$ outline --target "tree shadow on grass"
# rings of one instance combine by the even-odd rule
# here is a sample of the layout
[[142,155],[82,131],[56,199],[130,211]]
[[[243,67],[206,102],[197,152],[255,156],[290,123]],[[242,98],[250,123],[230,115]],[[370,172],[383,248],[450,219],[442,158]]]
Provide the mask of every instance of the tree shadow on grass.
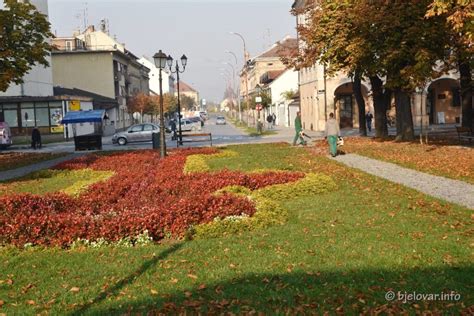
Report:
[[162,252],[157,256],[155,256],[151,259],[143,263],[140,268],[125,278],[119,281],[106,292],[101,292],[98,296],[79,308],[75,311],[74,311],[69,315],[81,315],[85,313],[92,307],[99,304],[109,296],[115,296],[126,286],[133,283],[134,280],[142,275],[149,269],[155,265],[160,261],[165,259],[172,254],[178,250],[182,247],[183,243],[177,243]]
[[[118,300],[106,306],[98,306],[88,311],[92,314],[108,315],[137,314],[153,315],[158,314],[222,314],[226,313],[249,314],[256,312],[267,314],[322,314],[326,311],[344,314],[408,314],[431,310],[435,314],[472,314],[474,310],[473,300],[474,268],[470,266],[459,268],[447,268],[416,269],[401,271],[377,270],[362,270],[351,272],[315,272],[311,273],[297,272],[285,274],[250,274],[237,278],[173,293],[164,293],[160,296],[151,296],[140,300],[130,301]],[[415,292],[421,294],[447,294],[452,292],[460,295],[460,299],[442,300],[423,299],[404,303],[402,295]],[[396,295],[393,300],[386,300],[386,294],[392,290]]]

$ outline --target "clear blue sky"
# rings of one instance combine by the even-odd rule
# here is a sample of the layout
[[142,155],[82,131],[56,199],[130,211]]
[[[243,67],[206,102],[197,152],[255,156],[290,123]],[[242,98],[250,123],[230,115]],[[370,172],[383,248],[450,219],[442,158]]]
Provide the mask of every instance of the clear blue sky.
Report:
[[83,11],[87,7],[88,24],[98,25],[102,18],[109,19],[111,35],[116,35],[119,42],[125,43],[127,48],[138,56],[145,55],[150,56],[160,49],[176,58],[185,53],[189,59],[187,71],[181,75],[182,80],[194,86],[201,94],[202,98],[219,102],[223,95],[226,82],[219,69],[227,67],[231,73],[231,68],[221,64],[225,61],[235,62],[230,54],[225,54],[226,49],[237,53],[240,70],[243,60],[243,49],[242,42],[237,36],[228,34],[230,31],[239,32],[245,37],[248,50],[252,57],[268,48],[273,43],[287,35],[296,36],[295,19],[290,13],[292,0],[256,0],[252,1],[226,0],[211,1],[189,0],[162,1],[158,0],[121,0],[117,1],[103,0],[80,1],[74,0],[49,0],[49,12],[53,31],[59,36],[71,35],[79,26],[83,29]]

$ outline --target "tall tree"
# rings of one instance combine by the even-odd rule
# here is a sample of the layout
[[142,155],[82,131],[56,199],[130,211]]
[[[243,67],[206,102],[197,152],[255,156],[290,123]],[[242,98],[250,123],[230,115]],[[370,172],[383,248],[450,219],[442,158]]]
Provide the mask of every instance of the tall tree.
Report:
[[379,136],[384,136],[386,128],[380,126],[384,119],[388,94],[392,89],[396,96],[396,104],[399,121],[396,137],[401,140],[410,140],[414,138],[413,121],[411,110],[411,100],[409,96],[425,79],[439,75],[433,70],[436,63],[444,53],[444,41],[445,31],[439,19],[424,19],[429,0],[409,1],[396,0],[386,1],[363,0],[357,1],[335,0],[322,0],[316,5],[307,10],[309,24],[299,27],[300,37],[304,42],[302,53],[294,62],[297,67],[307,67],[318,61],[326,65],[329,73],[337,71],[344,71],[352,77],[369,77],[371,82],[380,83],[379,78],[385,78],[384,92],[378,84],[373,94],[376,113],[376,131]]
[[50,32],[50,25],[46,16],[37,11],[36,7],[27,1],[5,0],[5,8],[0,11],[0,91],[6,91],[11,83],[19,84],[23,83],[23,78],[34,65],[39,64],[45,66],[50,66],[46,58],[51,50],[51,46],[48,39],[53,35]]
[[474,45],[474,2],[467,0],[433,0],[426,15],[428,18],[441,17],[445,20],[446,27],[450,32],[446,46],[450,47],[444,60],[444,70],[458,69],[460,76],[460,80],[462,104],[462,126],[474,129],[474,106],[472,100],[472,94],[473,86],[472,77]]
[[143,114],[145,114],[149,108],[150,101],[150,97],[141,92],[128,99],[127,105],[129,113],[133,113],[138,112],[141,116],[142,121],[143,119]]

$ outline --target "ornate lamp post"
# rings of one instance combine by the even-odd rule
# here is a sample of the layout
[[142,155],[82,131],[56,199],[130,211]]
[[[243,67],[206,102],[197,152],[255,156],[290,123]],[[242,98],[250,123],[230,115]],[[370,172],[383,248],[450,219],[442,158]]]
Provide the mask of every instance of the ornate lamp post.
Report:
[[182,136],[181,119],[181,115],[180,94],[180,79],[179,74],[184,72],[187,64],[187,58],[183,53],[183,55],[180,60],[181,60],[182,69],[180,69],[177,59],[175,65],[175,70],[173,70],[173,58],[169,55],[167,58],[168,67],[169,67],[171,73],[176,73],[177,77],[177,90],[178,112],[178,126],[179,140],[179,144],[182,145]]
[[163,101],[162,78],[162,70],[166,68],[167,59],[167,55],[160,50],[153,57],[155,62],[155,66],[159,69],[159,83],[160,103],[159,105],[160,107],[160,154],[161,158],[164,158],[166,155],[166,142],[165,131],[164,114]]

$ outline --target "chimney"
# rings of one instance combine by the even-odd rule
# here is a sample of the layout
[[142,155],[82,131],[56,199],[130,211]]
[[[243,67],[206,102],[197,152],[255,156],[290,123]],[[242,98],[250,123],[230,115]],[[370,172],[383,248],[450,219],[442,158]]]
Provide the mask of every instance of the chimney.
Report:
[[87,27],[86,32],[95,32],[95,26],[93,25],[91,25]]

